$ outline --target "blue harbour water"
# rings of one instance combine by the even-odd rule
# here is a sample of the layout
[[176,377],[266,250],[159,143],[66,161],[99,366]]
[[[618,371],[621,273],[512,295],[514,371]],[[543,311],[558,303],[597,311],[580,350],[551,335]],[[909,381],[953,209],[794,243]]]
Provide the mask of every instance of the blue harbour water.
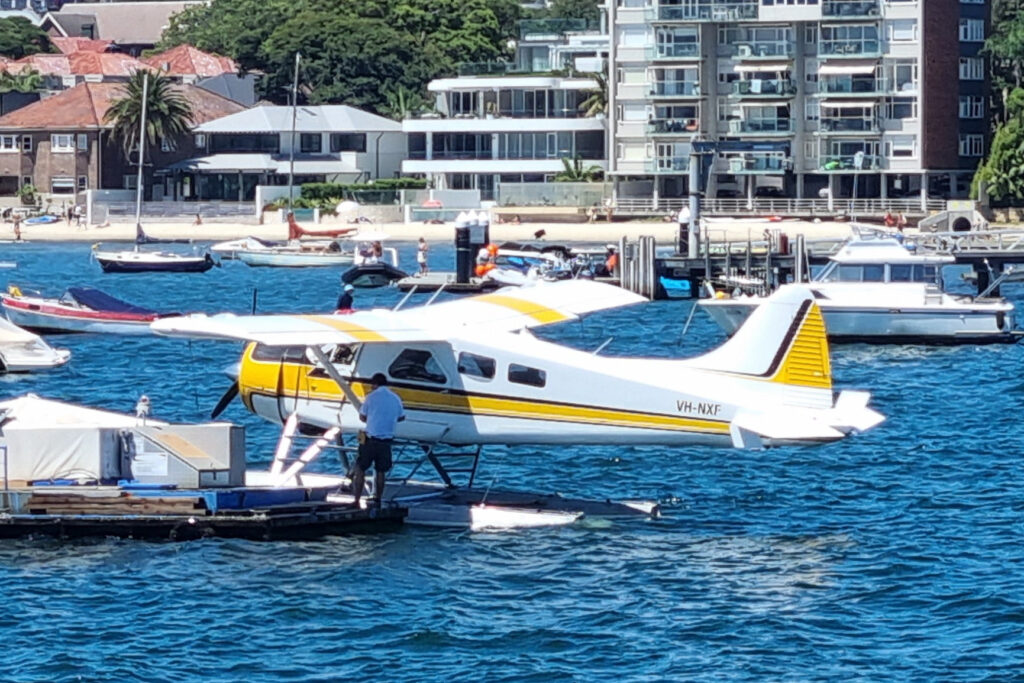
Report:
[[[665,518],[655,522],[589,522],[558,529],[486,533],[408,528],[384,534],[305,542],[260,543],[215,539],[179,544],[115,540],[3,542],[0,546],[0,679],[7,681],[331,681],[344,679],[533,681],[652,680],[1008,680],[1024,673],[1024,478],[1022,467],[1024,384],[1021,347],[926,348],[849,346],[832,349],[836,386],[867,389],[889,421],[870,433],[820,448],[743,451],[696,448],[495,448],[486,450],[480,482],[591,497],[651,497],[664,503]],[[202,420],[227,385],[221,369],[238,359],[236,344],[144,338],[69,336],[50,339],[73,350],[72,364],[54,373],[0,378],[0,396],[31,392],[130,412],[142,391],[151,397],[157,417],[178,420]],[[7,246],[0,259],[17,261],[17,270],[0,271],[0,279],[57,293],[70,284],[93,284],[140,304],[166,309],[246,312],[257,287],[260,311],[329,311],[338,293],[338,270],[256,270],[234,262],[203,275],[102,275],[83,244]],[[605,354],[694,355],[723,341],[723,335],[699,312],[685,340],[679,337],[690,303],[662,302],[598,315],[545,332],[545,336],[592,349],[613,335]],[[245,425],[252,462],[267,462],[278,432],[235,404],[224,416]],[[359,292],[358,306],[398,301],[397,291]],[[438,246],[430,254],[435,268],[451,263],[452,249]],[[1024,289],[1011,285],[1004,293],[1024,305]],[[413,245],[404,244],[403,262],[412,265]]]

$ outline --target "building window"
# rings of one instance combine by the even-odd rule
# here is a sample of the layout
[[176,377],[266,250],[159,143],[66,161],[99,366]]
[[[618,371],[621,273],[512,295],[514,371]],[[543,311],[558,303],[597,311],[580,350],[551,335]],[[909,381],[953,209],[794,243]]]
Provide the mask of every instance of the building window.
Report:
[[88,151],[88,136],[85,134],[77,134],[77,148],[82,151]]
[[915,19],[901,19],[889,22],[887,26],[888,30],[888,39],[893,42],[911,42],[917,40],[917,23]]
[[980,96],[961,96],[959,99],[959,117],[965,119],[979,119],[984,117],[984,98]]
[[123,189],[130,190],[135,190],[137,187],[137,174],[126,174],[122,176],[123,185]]
[[2,135],[0,138],[0,152],[16,152],[20,150],[19,143],[17,136],[11,135]]
[[21,142],[22,146],[22,151],[28,153],[32,151],[33,141],[32,137],[29,135],[24,135]]
[[320,153],[322,149],[322,136],[318,133],[302,133],[300,136],[300,151],[303,153]]
[[76,190],[75,179],[71,177],[54,177],[51,181],[51,194],[74,194]]
[[51,152],[73,152],[75,142],[74,135],[68,134],[51,134]]
[[890,139],[885,142],[886,150],[886,156],[893,158],[912,158],[917,156],[916,143],[916,136],[898,136]]
[[206,134],[194,134],[194,147],[198,149],[205,149],[206,145]]
[[959,64],[959,74],[961,80],[984,80],[984,59],[979,57],[961,57]]
[[332,153],[343,152],[349,152],[366,153],[366,134],[348,134],[332,133],[330,139],[330,150]]
[[959,135],[959,155],[965,157],[979,157],[983,156],[984,150],[984,136],[979,134]]
[[984,20],[978,19],[961,19],[959,23],[959,39],[963,42],[980,42],[984,41]]
[[33,180],[32,176],[22,176],[21,183],[21,187],[33,185]]
[[78,191],[85,191],[88,187],[88,178],[84,175],[79,175],[77,181],[77,185]]

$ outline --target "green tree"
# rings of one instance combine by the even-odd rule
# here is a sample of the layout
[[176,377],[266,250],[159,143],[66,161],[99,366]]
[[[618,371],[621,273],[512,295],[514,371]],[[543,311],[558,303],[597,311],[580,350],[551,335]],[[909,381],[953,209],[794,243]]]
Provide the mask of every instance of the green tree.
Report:
[[582,161],[578,156],[571,160],[567,158],[562,158],[563,170],[554,176],[555,182],[596,182],[603,178],[604,171],[597,165],[584,166]]
[[139,139],[143,106],[143,95],[144,79],[148,78],[146,101],[146,128],[143,144],[148,147],[157,143],[161,138],[173,145],[176,139],[188,133],[191,128],[193,115],[190,103],[169,78],[161,73],[136,70],[120,91],[120,97],[113,102],[104,117],[105,121],[113,124],[112,136],[120,142],[126,157],[131,156],[131,150]]
[[23,93],[30,93],[42,89],[43,83],[43,79],[40,73],[33,69],[26,69],[16,73],[6,72],[0,72],[0,93],[18,92]]
[[596,27],[600,19],[599,4],[594,0],[553,0],[550,6],[546,11],[552,18],[571,18],[587,20],[592,26]]
[[13,59],[19,59],[27,55],[41,53],[56,52],[46,32],[41,29],[26,18],[14,16],[0,18],[0,55]]
[[608,113],[608,85],[606,77],[604,73],[585,74],[596,81],[597,86],[588,92],[588,96],[580,105],[580,110],[584,111],[585,116],[590,117]]
[[999,200],[1024,198],[1024,88],[1015,88],[1007,98],[1007,120],[999,125],[992,140],[989,156],[979,168],[972,184],[972,193],[976,198],[980,190],[980,185],[984,183],[988,193],[993,199]]
[[1014,88],[1024,87],[1024,3],[1019,0],[1000,0],[993,9],[993,20],[991,33],[985,44],[983,53],[989,60],[994,98],[995,122],[1005,120],[1007,113],[1007,99]]
[[508,40],[514,36],[520,9],[516,0],[347,0],[341,12],[336,0],[213,0],[207,5],[192,7],[173,18],[160,43],[164,49],[184,42],[234,58],[243,69],[261,71],[260,96],[273,101],[286,104],[291,88],[294,53],[303,54],[302,77],[303,100],[313,103],[343,103],[384,113],[394,112],[395,103],[387,97],[403,88],[410,93],[422,93],[431,79],[455,74],[458,63],[501,60],[510,56]]
[[377,109],[384,115],[400,121],[413,115],[430,109],[430,103],[420,94],[403,85],[399,85],[384,92],[386,99],[386,104]]

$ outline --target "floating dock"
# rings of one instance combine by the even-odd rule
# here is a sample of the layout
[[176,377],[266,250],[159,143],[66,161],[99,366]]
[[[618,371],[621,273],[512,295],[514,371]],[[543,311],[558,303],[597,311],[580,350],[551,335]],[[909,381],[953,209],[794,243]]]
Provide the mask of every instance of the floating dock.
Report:
[[105,536],[138,539],[180,541],[216,537],[256,540],[306,540],[341,534],[364,533],[392,529],[402,524],[407,510],[396,505],[373,509],[361,509],[342,503],[327,503],[325,490],[293,488],[277,489],[177,490],[127,491],[114,487],[67,486],[30,488],[0,492],[0,539],[42,535],[67,538]]

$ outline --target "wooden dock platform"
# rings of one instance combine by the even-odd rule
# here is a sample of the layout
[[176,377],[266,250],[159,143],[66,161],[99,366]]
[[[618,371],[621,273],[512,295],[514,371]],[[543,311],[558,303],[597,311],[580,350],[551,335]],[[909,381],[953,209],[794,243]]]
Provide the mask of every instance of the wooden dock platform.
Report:
[[242,538],[252,540],[310,540],[335,535],[389,530],[401,525],[408,510],[398,505],[386,505],[379,509],[361,509],[344,504],[315,500],[242,508],[210,509],[209,496],[196,491],[176,491],[163,495],[135,495],[111,487],[111,490],[93,489],[79,493],[63,490],[51,492],[25,489],[2,492],[3,511],[0,515],[0,538],[14,538],[37,535],[71,538],[101,536],[155,540],[191,540],[211,537]]

